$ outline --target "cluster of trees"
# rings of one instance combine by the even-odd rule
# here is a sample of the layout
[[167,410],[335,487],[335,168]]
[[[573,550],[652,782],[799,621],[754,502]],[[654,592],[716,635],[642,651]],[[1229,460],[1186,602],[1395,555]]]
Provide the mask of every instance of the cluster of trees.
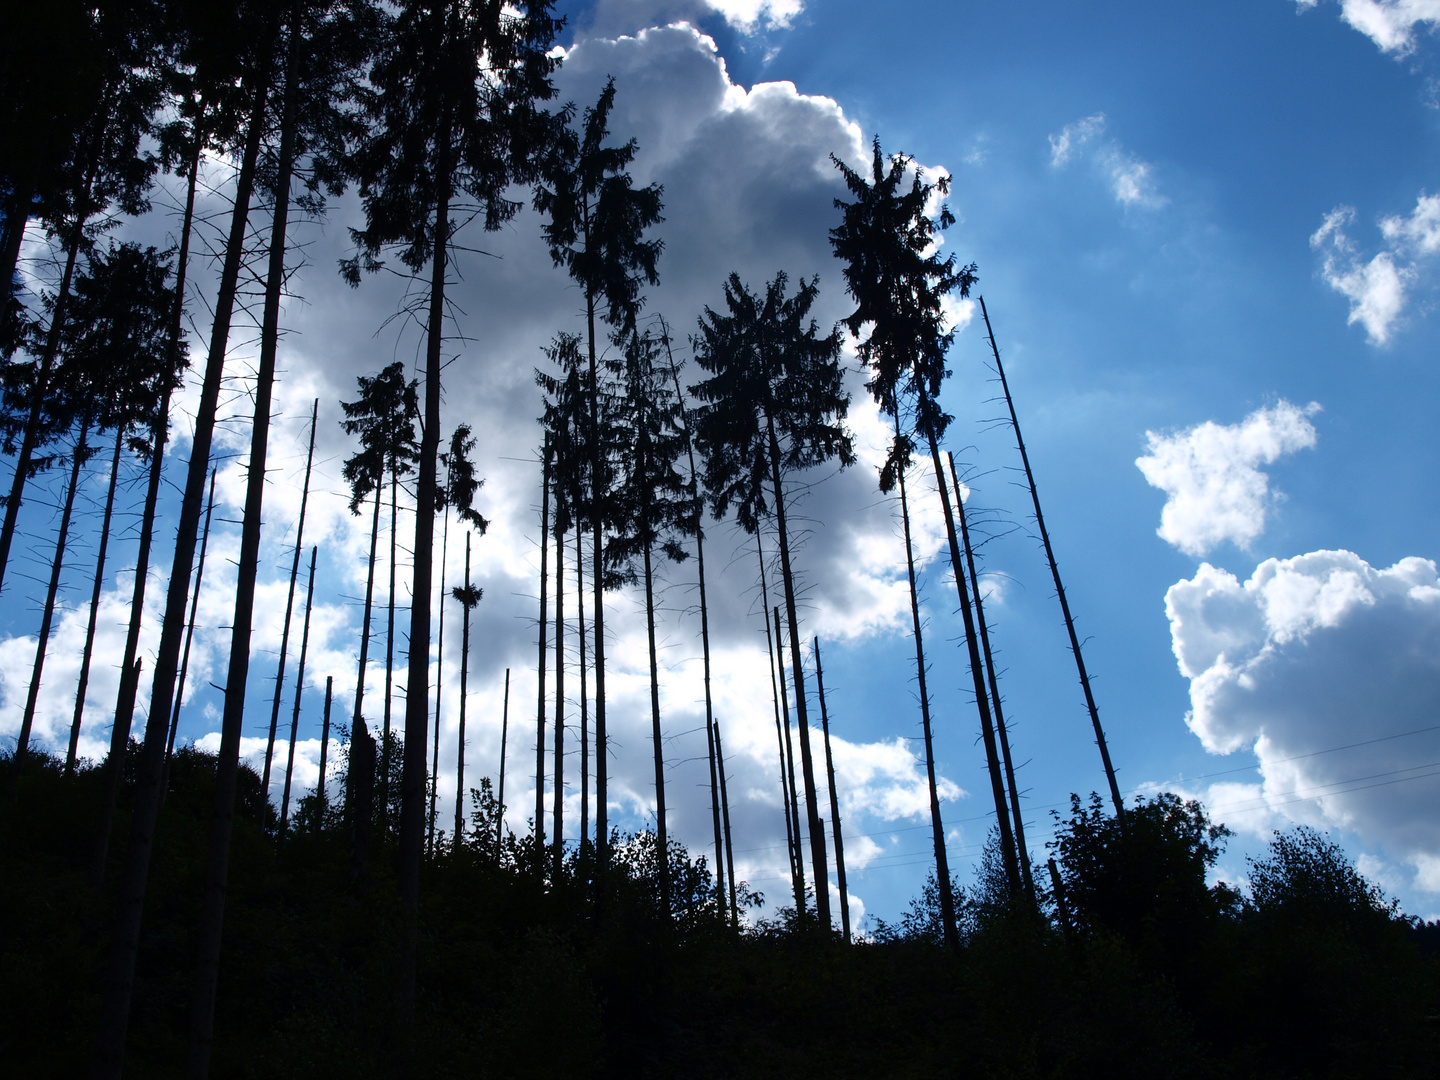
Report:
[[[597,915],[640,907],[681,939],[717,922],[733,938],[754,895],[735,875],[722,734],[713,711],[703,520],[732,516],[756,542],[772,677],[780,780],[793,894],[786,932],[831,936],[830,850],[822,817],[793,539],[786,517],[800,471],[855,464],[841,351],[849,335],[894,438],[877,481],[898,496],[906,553],[935,858],[934,915],[922,921],[955,956],[974,935],[974,911],[952,882],[940,805],[907,480],[915,454],[928,459],[940,499],[996,816],[992,907],[1072,937],[1097,926],[1080,837],[1101,835],[1106,866],[1138,844],[1148,818],[1123,806],[1014,411],[1009,411],[1107,780],[1113,816],[1078,809],[1045,885],[1030,856],[959,477],[945,453],[946,298],[970,296],[977,270],[937,251],[948,178],[927,179],[907,157],[874,151],[868,174],[834,159],[848,192],[830,236],[855,311],[827,332],[812,317],[819,284],[778,273],[757,287],[732,273],[688,339],[697,381],[683,380],[670,324],[643,316],[645,288],[660,282],[663,191],[631,179],[637,144],[612,140],[613,81],[587,109],[553,105],[559,21],[547,0],[501,5],[458,0],[255,0],[222,6],[182,0],[61,1],[26,12],[0,62],[0,271],[3,447],[16,463],[0,529],[1,588],[28,483],[52,464],[69,467],[32,678],[6,782],[14,794],[71,783],[90,809],[87,875],[108,899],[107,951],[93,1015],[95,1075],[121,1074],[159,852],[169,857],[161,807],[189,770],[189,799],[209,798],[203,852],[187,885],[199,899],[185,1056],[191,1077],[212,1071],[227,906],[237,854],[260,830],[281,853],[342,850],[349,896],[370,890],[377,866],[392,867],[396,935],[387,986],[400,1028],[414,1035],[423,949],[421,879],[428,868],[485,867],[508,904],[534,888]],[[269,804],[320,405],[315,402],[263,770],[257,780],[240,762],[290,213],[318,211],[353,184],[364,212],[341,273],[354,286],[395,258],[423,290],[424,359],[414,380],[398,362],[362,379],[341,423],[359,446],[343,467],[355,515],[370,507],[370,551],[353,711],[333,732],[349,749],[341,796],[332,803],[325,785],[333,688],[327,684],[319,785],[290,807],[318,552],[312,548],[280,808]],[[541,394],[541,565],[534,831],[522,838],[504,834],[505,741],[496,794],[483,781],[467,827],[464,741],[471,620],[484,592],[470,577],[471,537],[486,533],[470,427],[442,428],[442,350],[454,258],[465,226],[496,230],[515,217],[528,190],[551,258],[582,296],[585,333],[555,335],[536,378]],[[246,259],[255,256],[251,207],[268,197],[259,346],[219,751],[213,760],[174,748],[215,493],[212,454],[227,351]],[[130,738],[142,671],[139,641],[173,396],[187,376],[186,283],[201,163],[207,154],[229,157],[236,171],[199,386],[142,740]],[[699,598],[715,873],[689,859],[668,832],[657,644],[656,567],[694,559]],[[654,832],[620,841],[609,820],[605,610],[607,593],[628,585],[644,589],[656,808]],[[31,736],[78,482],[104,437],[113,443],[86,641],[61,780]],[[149,469],[132,603],[107,759],[94,769],[77,758],[119,466],[127,450]],[[442,690],[429,694],[432,623],[443,662],[446,599],[463,619],[455,827],[436,828]],[[103,242],[119,216],[142,213],[161,169],[184,181],[184,211],[174,252]],[[373,735],[365,703],[382,511],[390,515],[383,702]],[[853,938],[818,638],[812,646],[844,941]],[[415,508],[407,636],[396,625],[398,507],[402,487]],[[54,289],[32,296],[16,272],[24,238],[39,231],[58,255]],[[579,726],[580,844],[564,846],[565,737]],[[566,573],[573,575],[579,660],[579,725],[566,718]],[[445,592],[450,518],[466,526],[465,581]],[[403,662],[403,715],[393,716],[398,662]],[[767,577],[777,563],[780,587],[772,607]],[[554,703],[546,692],[553,641]]]

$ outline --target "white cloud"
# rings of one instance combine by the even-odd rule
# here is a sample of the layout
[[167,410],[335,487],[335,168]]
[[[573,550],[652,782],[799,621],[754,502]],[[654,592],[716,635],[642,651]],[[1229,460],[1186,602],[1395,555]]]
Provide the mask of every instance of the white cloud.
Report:
[[1310,238],[1311,247],[1325,254],[1320,276],[1330,287],[1350,300],[1349,324],[1362,323],[1372,344],[1382,345],[1387,342],[1406,305],[1408,288],[1417,278],[1415,263],[1397,263],[1396,257],[1412,251],[1416,256],[1430,254],[1440,248],[1440,238],[1434,233],[1436,210],[1429,197],[1422,196],[1416,210],[1409,218],[1385,218],[1381,224],[1382,232],[1396,245],[1395,249],[1380,252],[1367,261],[1362,258],[1344,228],[1356,218],[1354,208],[1340,206],[1326,216],[1321,226]]
[[695,24],[708,17],[718,15],[733,29],[748,36],[789,29],[795,20],[804,10],[803,0],[600,0],[583,24],[584,32],[596,37],[615,37],[648,28],[681,23]]
[[[1356,30],[1371,38],[1382,51],[1402,56],[1413,50],[1415,43],[1415,30],[1421,27],[1433,28],[1440,23],[1440,0],[1340,0],[1343,19]],[[1297,0],[1297,7],[1302,11],[1316,7],[1319,0]]]
[[1078,158],[1085,147],[1094,144],[1090,156],[1094,166],[1106,180],[1116,201],[1126,208],[1134,207],[1155,208],[1167,202],[1155,188],[1152,166],[1123,149],[1117,141],[1100,139],[1105,132],[1107,119],[1104,113],[1097,113],[1065,126],[1059,134],[1048,136],[1051,152],[1051,166],[1057,169],[1063,168]]
[[1208,564],[1167,591],[1166,606],[1178,668],[1191,684],[1187,723],[1210,752],[1224,755],[1250,747],[1259,760],[1260,784],[1228,782],[1209,791],[1215,816],[1259,835],[1290,820],[1349,831],[1416,869],[1418,888],[1440,892],[1440,578],[1433,561],[1412,557],[1380,570],[1349,551],[1318,551],[1292,558],[1265,560],[1246,581]]
[[1264,531],[1267,510],[1273,500],[1266,475],[1258,466],[1272,463],[1284,454],[1316,445],[1317,434],[1309,418],[1320,410],[1316,402],[1302,408],[1283,400],[1273,406],[1253,412],[1237,425],[1222,425],[1209,421],[1170,435],[1147,431],[1147,453],[1135,461],[1148,483],[1168,494],[1157,535],[1189,555],[1202,556],[1226,540],[1245,548]]

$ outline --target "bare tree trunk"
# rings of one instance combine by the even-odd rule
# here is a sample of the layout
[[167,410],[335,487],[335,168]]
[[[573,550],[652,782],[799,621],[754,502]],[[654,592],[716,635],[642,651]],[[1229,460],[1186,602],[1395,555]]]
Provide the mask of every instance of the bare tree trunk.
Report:
[[298,68],[302,35],[298,0],[290,6],[288,34],[289,42],[279,157],[273,209],[254,414],[236,589],[236,601],[224,704],[209,855],[199,935],[200,941],[186,1070],[187,1080],[204,1080],[208,1075],[213,1034],[215,1000],[228,880],[229,858],[249,664],[256,578],[260,551],[264,484],[278,336],[279,305],[284,278],[285,249],[298,98]]
[[[398,479],[393,461],[391,467],[391,501],[389,575],[387,602],[387,643],[383,719],[383,735],[381,743],[380,804],[382,826],[388,830],[390,824],[389,796],[390,792],[390,750],[392,743],[392,709],[395,609],[397,502]],[[427,725],[428,729],[428,692],[426,697]]]
[[354,711],[352,719],[352,739],[355,731],[364,728],[362,709],[373,611],[373,591],[378,541],[378,534],[381,504],[381,485],[377,478],[373,516],[365,599],[362,620],[362,632],[360,646]]
[[[446,582],[446,562],[448,551],[448,526],[450,514],[447,502],[443,518],[439,597],[434,733],[432,747],[431,781],[426,846],[428,855],[433,856],[437,809],[438,785],[438,769],[442,700]],[[453,469],[453,463],[447,470],[447,500]]]
[[797,785],[794,766],[794,753],[789,720],[789,709],[783,655],[783,640],[778,606],[772,609],[774,615],[777,669],[781,699],[781,708],[785,723],[783,724],[785,764],[787,768],[792,817],[794,825],[795,869],[795,886],[797,890],[797,916],[804,916],[807,910],[804,895],[806,889],[801,828],[797,797]]
[[36,654],[14,756],[15,764],[20,765],[28,751],[28,745],[38,701],[38,696],[51,630],[79,475],[87,455],[87,437],[90,424],[88,418],[82,421],[78,437],[72,451],[72,465],[66,491],[41,624],[37,640]]
[[327,805],[326,790],[326,777],[333,693],[333,676],[327,676],[323,717],[322,740],[318,769],[319,769],[316,789],[317,809],[316,828],[317,834],[323,826],[324,814]]
[[549,630],[547,593],[548,587],[549,518],[550,501],[551,457],[548,436],[543,447],[540,609],[540,625],[538,639],[538,685],[534,831],[537,853],[544,848],[544,792],[545,770],[544,765],[546,701],[546,676],[548,636]]
[[85,641],[82,652],[82,660],[65,766],[66,775],[72,775],[75,765],[98,616],[104,580],[104,574],[118,475],[118,469],[124,438],[125,426],[117,425],[98,551]]
[[656,795],[657,842],[662,911],[668,919],[670,912],[670,883],[664,775],[663,741],[660,716],[658,676],[658,661],[655,630],[652,557],[651,546],[647,542],[643,550],[643,559],[650,675],[650,686],[652,733]]
[[400,1024],[405,1031],[413,1030],[418,936],[419,881],[425,821],[426,744],[429,708],[429,654],[436,482],[441,416],[441,353],[443,338],[444,298],[450,224],[451,129],[448,115],[442,125],[442,140],[437,157],[437,175],[443,178],[435,217],[430,304],[428,315],[424,413],[417,485],[417,498],[407,684],[398,874],[402,906],[402,959],[399,983]]
[[510,670],[507,666],[503,701],[502,722],[502,741],[500,754],[497,802],[500,808],[497,824],[497,846],[503,839],[505,770],[508,739],[508,705],[510,678]]
[[599,389],[596,341],[595,296],[587,290],[586,301],[592,442],[591,491],[593,622],[595,665],[595,733],[596,835],[597,877],[602,877],[608,865],[609,851],[608,818],[608,739],[606,717],[605,680],[603,522],[604,449],[600,444]]
[[[924,651],[915,572],[904,468],[899,468],[898,478],[913,626],[916,649],[916,661],[931,817],[933,847],[936,863],[936,875],[946,947],[953,953],[958,953],[959,940],[943,822],[939,803]],[[898,416],[895,433],[899,437]]]
[[730,909],[732,925],[738,925],[738,913],[737,894],[733,856],[733,848],[722,744],[719,724],[717,719],[714,726],[716,752],[719,774],[726,854],[726,866],[728,874]]
[[271,769],[284,681],[291,618],[303,543],[303,533],[318,417],[318,397],[312,407],[312,421],[307,462],[302,489],[302,499],[297,528],[296,540],[284,617],[274,696],[262,776],[262,789],[265,799],[269,801]]
[[1016,439],[1033,504],[1037,525],[1056,589],[1083,692],[1117,817],[1124,824],[1124,806],[1096,705],[1078,637],[1039,502],[1037,488],[1024,443],[1010,391],[983,297],[979,297],[982,312]]
[[951,557],[951,561],[964,627],[973,688],[980,720],[1000,838],[1002,856],[1010,893],[1017,896],[1022,885],[1009,817],[1000,762],[983,668],[958,537],[937,441],[932,431],[927,431],[927,437],[934,474],[941,500]]
[[[794,801],[791,785],[787,779],[785,741],[782,729],[781,696],[784,681],[783,668],[778,659],[778,643],[772,638],[770,626],[770,609],[761,537],[757,527],[756,535],[762,597],[762,621],[765,627],[770,663],[770,673],[779,759],[779,767],[782,790],[782,807],[785,819],[792,889],[796,899],[797,915],[803,910],[804,890],[800,875],[800,847],[798,837],[798,821],[791,818]],[[788,702],[782,724],[788,728]],[[777,683],[777,664],[780,672]]]
[[[120,778],[120,764],[130,736],[139,676],[137,655],[162,473],[172,392],[169,379],[152,425],[152,438],[147,489],[142,518],[129,621],[111,739],[110,759],[106,766],[105,793],[93,859],[92,876],[97,885],[103,878]],[[195,129],[177,262],[175,302],[168,330],[168,344],[176,370],[179,365],[190,237],[193,225],[198,174],[204,143],[204,107]],[[162,779],[157,798],[163,801],[165,787]],[[166,760],[174,737],[171,733]],[[232,224],[232,241],[236,234]],[[243,242],[243,221],[240,233]]]
[[[582,852],[589,838],[589,729],[586,632],[584,608],[584,589],[582,539],[583,530],[579,526],[577,517],[575,540],[576,602],[577,607],[580,687],[580,756],[581,802],[579,839]],[[574,500],[578,511],[580,504],[578,489]]]
[[832,816],[832,828],[835,847],[838,884],[843,936],[848,945],[852,940],[840,810],[830,743],[830,736],[818,635],[814,640],[817,686],[821,715],[828,785]]
[[981,590],[968,531],[967,516],[953,455],[946,452],[955,494],[957,516],[960,522],[962,539],[976,610],[976,616],[988,678],[988,685],[994,708],[997,733],[1002,754],[1015,834],[1016,845],[1022,877],[1028,895],[1033,899],[1035,891],[1029,856],[1025,840],[1023,817],[993,655],[983,605]]
[[308,649],[308,641],[313,600],[315,566],[318,549],[312,546],[312,556],[306,595],[306,607],[302,635],[302,643],[298,667],[283,791],[279,832],[282,837],[287,833],[289,820],[288,813],[295,755],[295,748],[304,682],[305,667]]
[[161,806],[164,801],[168,788],[168,779],[183,701],[188,668],[188,663],[195,627],[213,509],[216,470],[212,466],[209,492],[189,616],[167,739],[160,791]]
[[828,890],[828,866],[823,827],[820,818],[809,732],[808,713],[801,656],[796,601],[780,466],[780,450],[772,419],[767,412],[766,419],[771,450],[770,459],[783,587],[790,638],[791,670],[796,695],[796,715],[805,793],[806,812],[818,918],[821,926],[828,932],[832,926]]
[[[553,821],[552,844],[553,876],[555,881],[559,882],[563,869],[564,723],[565,710],[564,689],[565,663],[564,638],[565,621],[564,612],[564,536],[561,532],[555,538],[556,562],[555,661],[555,692],[553,770]],[[561,484],[556,480],[556,511],[559,518],[561,504]]]
[[[461,686],[457,762],[457,787],[454,838],[455,850],[459,849],[463,835],[463,812],[465,800],[464,772],[467,698],[468,690],[468,669],[470,610],[469,602],[463,602]],[[465,589],[468,595],[470,588],[470,538],[467,532],[466,541],[466,556]]]

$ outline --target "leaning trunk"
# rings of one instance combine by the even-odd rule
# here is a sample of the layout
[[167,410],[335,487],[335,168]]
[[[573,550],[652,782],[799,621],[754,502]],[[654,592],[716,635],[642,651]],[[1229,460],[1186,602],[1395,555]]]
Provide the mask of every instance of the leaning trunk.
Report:
[[997,734],[1001,750],[1011,808],[1016,846],[1022,878],[1028,895],[1033,898],[1035,891],[1029,857],[1024,835],[1023,817],[996,672],[983,605],[983,600],[968,530],[967,516],[953,456],[947,453],[951,479],[954,487],[956,511],[961,527],[961,535],[976,611],[976,616],[987,674],[987,681],[994,709]]
[[[770,626],[770,610],[761,537],[757,527],[756,536],[762,594],[762,621],[765,627],[774,710],[782,794],[782,807],[785,819],[790,872],[797,914],[804,909],[804,893],[800,870],[800,850],[796,825],[791,808],[794,803],[792,789],[786,774],[785,738],[782,732],[781,689],[783,685],[783,667],[777,659],[778,644],[772,637]],[[782,723],[788,727],[788,702]],[[777,666],[780,672],[778,683],[776,674]]]
[[546,681],[548,634],[549,630],[547,593],[548,587],[549,520],[551,465],[550,444],[547,437],[543,450],[542,483],[542,513],[540,583],[540,624],[538,638],[538,679],[534,833],[537,853],[544,849],[544,783],[545,775],[544,742],[546,707]]
[[381,486],[377,478],[373,513],[365,599],[362,618],[362,631],[359,654],[355,703],[352,721],[352,733],[365,727],[362,710],[373,610],[373,593],[381,503]]
[[659,701],[658,666],[654,615],[653,574],[651,546],[646,542],[643,552],[643,561],[650,674],[652,733],[656,795],[657,840],[661,909],[664,916],[668,917],[670,910],[670,890],[664,773],[663,747]]
[[835,847],[838,886],[843,936],[847,944],[852,941],[840,809],[831,749],[827,710],[818,637],[813,640],[816,665],[817,690],[820,706],[828,785],[832,816],[832,828]]
[[[447,508],[443,518],[442,531],[442,550],[440,564],[439,607],[437,642],[437,657],[434,729],[432,747],[431,781],[427,825],[427,853],[433,856],[437,808],[439,749],[441,719],[443,674],[446,558],[448,553],[448,524],[450,515]],[[449,473],[447,469],[447,495],[449,488]]]
[[117,426],[95,570],[85,641],[67,754],[65,769],[67,775],[73,774],[75,765],[99,609],[104,579],[104,573],[120,460],[125,428],[122,424]]
[[[917,678],[920,703],[932,826],[932,838],[945,944],[952,953],[958,953],[959,943],[943,823],[939,801],[927,683],[927,672],[923,646],[922,627],[919,609],[904,467],[897,470],[905,547],[911,611],[916,651]],[[898,420],[895,433],[899,439]]]
[[803,916],[806,912],[805,893],[806,887],[796,778],[794,766],[794,752],[789,717],[788,692],[786,687],[782,637],[778,606],[772,610],[774,618],[776,665],[780,691],[784,741],[782,750],[784,758],[783,764],[787,771],[790,800],[790,812],[793,824],[794,866],[794,884],[797,900],[796,915]]
[[291,6],[288,31],[289,43],[280,148],[272,220],[251,446],[249,458],[230,652],[226,682],[209,854],[199,931],[200,941],[186,1072],[189,1080],[205,1080],[209,1067],[213,1034],[215,999],[221,945],[248,670],[256,579],[260,551],[264,482],[278,338],[278,322],[284,267],[291,173],[294,153],[301,32],[298,1]]
[[50,636],[79,475],[86,457],[89,419],[82,422],[78,437],[72,452],[72,465],[66,490],[61,519],[37,644],[36,654],[14,757],[18,765],[27,753]]
[[199,556],[185,639],[170,721],[160,788],[162,806],[168,787],[168,775],[182,707],[188,670],[188,662],[196,624],[196,620],[213,510],[216,470],[212,468],[204,524],[202,532]]
[[[155,666],[150,709],[134,799],[130,833],[97,1034],[94,1075],[98,1078],[120,1077],[158,803],[169,714],[175,680],[205,480],[208,469],[226,349],[244,245],[247,219],[263,124],[268,73],[258,83],[240,169],[205,372],[196,419]],[[105,849],[114,802],[107,802],[100,850]],[[117,774],[111,788],[118,787],[119,759],[112,754],[111,769]],[[103,874],[104,855],[96,861]]]
[[317,548],[312,547],[312,556],[306,595],[306,607],[303,625],[301,650],[297,672],[297,679],[289,740],[282,800],[282,806],[279,830],[281,836],[285,835],[288,829],[290,796],[295,755],[295,748],[304,682],[305,667],[308,649],[308,641],[313,600],[314,578]]
[[[580,765],[581,801],[579,839],[582,852],[588,839],[589,831],[589,732],[586,631],[584,610],[582,538],[584,532],[577,521],[575,540],[576,602],[577,608],[580,688]],[[577,489],[574,505],[578,508],[580,504],[579,493]]]
[[[553,821],[552,844],[553,881],[559,882],[563,867],[563,856],[564,694],[565,661],[564,646],[564,556],[565,548],[563,531],[555,536],[556,562],[555,661],[555,691],[553,769]],[[561,511],[561,486],[556,484],[557,519]]]
[[714,726],[716,753],[719,775],[726,855],[726,868],[728,876],[730,911],[732,925],[738,925],[738,914],[737,893],[733,855],[733,847],[721,734],[718,719]]
[[590,391],[590,415],[592,439],[590,520],[593,538],[592,565],[595,672],[595,729],[596,841],[597,875],[603,875],[608,863],[608,774],[605,675],[603,535],[604,529],[604,448],[601,444],[598,371],[596,341],[595,296],[587,290],[586,305]]
[[463,812],[465,801],[464,775],[468,685],[468,670],[470,611],[468,599],[470,591],[470,542],[467,534],[466,550],[465,592],[468,598],[463,602],[461,685],[457,755],[457,776],[454,833],[454,849],[459,850],[463,836]]
[[1117,782],[1078,638],[1038,498],[1038,492],[999,353],[984,301],[981,296],[980,304],[996,365],[1026,476],[1038,528],[1060,604],[1077,670],[1117,817],[1124,824],[1124,805]]
[[510,676],[510,670],[507,666],[506,673],[502,715],[502,739],[500,753],[497,800],[499,811],[497,815],[497,852],[503,837],[505,801],[504,800],[506,761],[508,745],[508,707]]
[[[397,521],[397,493],[398,483],[396,465],[391,461],[391,499],[389,573],[387,601],[387,647],[381,747],[380,800],[382,827],[388,829],[390,822],[390,756],[392,741],[392,715],[395,624],[396,533]],[[428,729],[428,692],[426,698]]]

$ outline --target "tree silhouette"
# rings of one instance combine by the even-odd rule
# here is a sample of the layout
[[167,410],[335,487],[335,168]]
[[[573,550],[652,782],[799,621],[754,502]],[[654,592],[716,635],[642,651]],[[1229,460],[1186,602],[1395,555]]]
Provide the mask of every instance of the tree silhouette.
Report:
[[[664,749],[659,700],[659,679],[655,621],[654,556],[657,547],[676,563],[689,556],[677,542],[695,518],[693,499],[675,465],[685,449],[680,401],[673,391],[670,371],[657,367],[661,344],[647,330],[630,332],[620,373],[618,402],[623,403],[617,422],[625,434],[617,461],[618,472],[615,529],[606,553],[607,565],[627,581],[643,580],[649,657],[652,734],[656,796],[656,832],[659,851],[668,851],[664,770]],[[659,869],[662,906],[668,911],[670,888],[668,860],[660,859]]]
[[352,232],[361,252],[341,269],[356,284],[361,268],[376,269],[382,249],[398,245],[402,263],[417,274],[429,266],[424,415],[418,477],[400,839],[400,869],[404,939],[399,991],[403,1023],[409,1023],[413,1006],[420,862],[424,835],[425,750],[429,707],[428,679],[435,497],[440,430],[441,372],[446,276],[458,198],[472,198],[487,230],[499,229],[520,207],[504,197],[509,185],[533,180],[539,155],[548,143],[554,123],[537,105],[554,94],[549,78],[559,60],[549,52],[560,23],[551,16],[549,0],[526,0],[516,5],[484,4],[463,0],[410,0],[400,6],[369,78],[375,92],[367,109],[371,125],[352,158],[366,217],[366,228]]
[[606,145],[609,118],[616,92],[610,79],[594,106],[585,110],[578,133],[567,122],[559,132],[534,197],[535,208],[547,218],[542,231],[555,266],[564,266],[584,293],[591,440],[590,499],[585,515],[592,533],[593,623],[595,696],[596,846],[601,869],[608,861],[608,785],[604,621],[606,503],[612,481],[602,418],[600,348],[597,342],[597,319],[602,319],[621,340],[634,327],[642,304],[641,285],[658,285],[657,265],[663,242],[645,239],[645,231],[661,221],[661,187],[653,184],[637,190],[627,170],[639,147],[633,139],[619,146]]
[[750,293],[737,274],[731,274],[724,289],[728,314],[719,314],[707,307],[699,322],[700,335],[695,342],[695,360],[711,377],[690,390],[707,405],[698,424],[698,439],[706,458],[706,480],[713,511],[718,520],[733,505],[744,530],[756,533],[762,517],[773,515],[778,539],[789,633],[817,910],[822,926],[830,927],[826,847],[820,823],[811,749],[783,480],[785,474],[837,459],[843,468],[856,460],[843,420],[849,407],[839,360],[840,338],[838,331],[822,337],[809,313],[818,292],[817,281],[801,282],[794,296],[786,296],[787,276],[782,272],[767,284],[763,298]]
[[939,404],[953,330],[947,330],[942,300],[954,291],[965,297],[976,280],[974,264],[957,268],[954,255],[942,258],[935,248],[935,237],[955,221],[946,204],[933,220],[926,212],[933,196],[948,194],[949,178],[942,175],[933,183],[926,182],[905,155],[894,155],[886,162],[876,138],[870,181],[831,155],[855,200],[835,200],[843,221],[830,232],[833,251],[842,262],[848,290],[858,306],[843,322],[857,341],[857,351],[872,373],[867,387],[885,414],[898,417],[901,408],[909,408],[912,430],[927,444],[941,501],[970,660],[970,667],[1000,833],[1001,854],[1012,893],[1018,894],[1021,884],[989,701],[961,551],[938,445],[952,419]]
[[468,664],[471,612],[480,602],[483,597],[483,590],[472,585],[470,578],[470,535],[467,531],[466,542],[465,585],[453,589],[453,597],[461,604],[463,611],[461,682],[457,766],[456,809],[454,844],[460,845],[463,835],[464,781],[466,718],[468,694]]

